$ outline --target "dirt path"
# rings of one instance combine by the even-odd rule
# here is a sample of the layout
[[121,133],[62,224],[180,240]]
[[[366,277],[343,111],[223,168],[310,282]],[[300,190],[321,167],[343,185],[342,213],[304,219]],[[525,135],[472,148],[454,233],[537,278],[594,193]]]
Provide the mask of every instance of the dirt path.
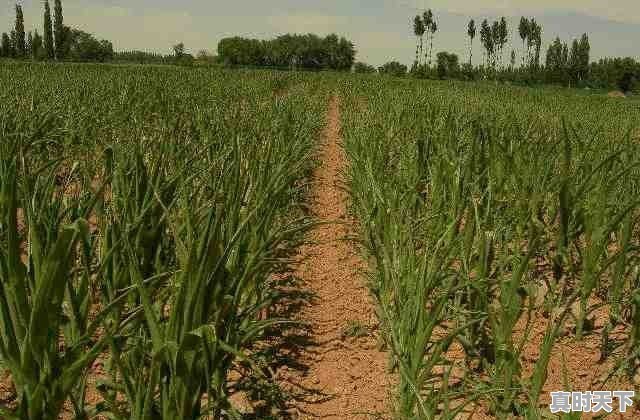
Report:
[[310,326],[305,335],[309,345],[305,347],[297,357],[304,370],[289,371],[289,381],[301,390],[306,397],[298,400],[294,408],[297,419],[388,419],[389,394],[392,389],[386,371],[387,355],[377,349],[377,320],[367,287],[361,273],[365,263],[359,258],[356,246],[344,239],[354,233],[353,223],[347,215],[348,194],[340,187],[342,173],[347,163],[340,136],[340,106],[338,98],[334,97],[330,101],[323,141],[319,155],[320,163],[313,175],[310,208],[314,216],[327,223],[317,227],[307,235],[310,243],[299,250],[304,260],[297,275],[313,297],[299,313],[299,318]]

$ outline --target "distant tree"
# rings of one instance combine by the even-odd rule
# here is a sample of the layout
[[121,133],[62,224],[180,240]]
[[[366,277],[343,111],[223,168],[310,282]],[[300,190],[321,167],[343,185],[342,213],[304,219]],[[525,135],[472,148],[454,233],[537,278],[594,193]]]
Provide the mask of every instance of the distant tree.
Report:
[[9,35],[6,33],[2,33],[2,35],[0,43],[1,47],[2,57],[10,57],[11,49],[11,41]]
[[65,58],[65,39],[64,37],[65,33],[63,21],[63,11],[62,7],[61,0],[54,0],[54,18],[53,29],[55,45],[55,56],[57,60],[61,60]]
[[44,7],[44,37],[43,42],[44,46],[45,54],[48,59],[55,59],[55,54],[53,34],[51,15],[50,5],[48,0],[45,0]]
[[96,39],[93,35],[78,29],[73,29],[69,28],[65,41],[65,49],[70,59],[77,61],[94,61],[103,62],[111,60],[114,55],[113,47],[110,41]]
[[43,46],[43,41],[42,36],[38,33],[37,29],[36,29],[34,34],[32,46],[32,58],[37,59],[43,59],[45,54]]
[[495,20],[491,26],[491,37],[492,39],[490,44],[492,47],[491,55],[492,55],[491,65],[492,69],[497,67],[497,57],[500,50],[500,22]]
[[[223,38],[218,44],[218,54],[222,63],[228,66],[244,66],[263,65],[263,59],[265,55],[263,44],[256,40],[238,37]],[[295,52],[291,51],[278,51],[277,57],[274,57],[271,63],[274,65],[280,65],[284,63],[284,66],[288,66],[290,61],[294,58]]]
[[527,42],[531,33],[530,28],[530,23],[528,19],[524,17],[521,17],[519,28],[519,35],[523,42],[522,61],[523,68],[525,64],[526,59],[528,63],[528,50],[526,47]]
[[498,27],[498,40],[500,47],[500,63],[501,67],[504,67],[504,49],[508,41],[509,36],[509,32],[508,25],[506,20],[503,16],[500,20]]
[[430,41],[429,62],[429,67],[431,67],[432,62],[432,58],[433,44],[435,33],[436,33],[438,29],[437,23],[434,19],[431,24],[429,29],[431,34]]
[[15,29],[10,32],[10,40],[9,57],[15,58],[17,56],[16,55],[17,33],[16,33]]
[[16,12],[15,29],[15,42],[14,46],[15,50],[15,56],[21,58],[25,57],[26,53],[26,37],[24,23],[24,17],[21,5],[16,4],[15,8]]
[[423,51],[423,46],[424,36],[426,29],[423,21],[420,15],[416,15],[414,19],[413,29],[414,31],[414,35],[417,37],[416,54],[415,62],[418,66],[420,63]]
[[[344,37],[340,38],[335,34],[331,34],[320,40],[320,48],[315,58],[319,63],[321,68],[343,71],[351,70],[355,56],[355,52],[353,44],[348,41]],[[273,44],[266,43],[265,50],[270,51]],[[313,44],[317,43],[317,39],[309,38],[308,40]]]
[[580,40],[574,39],[572,44],[571,51],[569,55],[569,68],[573,83],[581,83],[587,76],[589,70],[590,56],[590,43],[587,34],[583,34]]
[[339,64],[339,37],[335,34],[331,34],[322,40],[322,49],[324,52],[324,66],[331,68],[336,68]]
[[491,27],[486,19],[482,21],[480,33],[481,41],[485,50],[485,59],[483,60],[485,65],[489,66],[491,62],[494,49],[494,41],[493,32]]
[[532,17],[531,22],[532,30],[531,36],[533,45],[535,49],[532,66],[534,69],[538,69],[540,65],[540,61],[542,41],[542,28]]
[[216,60],[216,57],[206,49],[200,49],[196,55],[196,59],[199,63],[206,64],[214,64]]
[[405,76],[407,72],[407,66],[400,63],[396,61],[392,61],[384,64],[384,65],[378,68],[378,73],[388,75],[399,77]]
[[113,57],[114,61],[135,63],[144,64],[168,64],[174,61],[173,56],[165,56],[160,54],[141,51],[123,51],[119,52],[115,52]]
[[549,47],[546,56],[545,68],[547,75],[547,81],[554,83],[565,83],[568,70],[568,59],[566,53],[567,49],[567,45],[561,41],[558,36]]
[[632,91],[637,81],[638,76],[630,72],[625,72],[619,80],[617,86],[622,92],[626,94]]
[[375,73],[376,71],[375,67],[372,66],[368,64],[361,62],[356,62],[354,65],[354,72],[357,73],[363,74],[368,73]]
[[355,60],[355,49],[353,44],[344,37],[340,38],[334,34],[321,38],[313,34],[301,35],[292,35],[288,34],[280,36],[275,39],[266,41],[236,37],[222,39],[218,45],[218,55],[220,62],[228,66],[272,66],[292,69],[301,68],[318,70],[323,69],[329,69],[343,71],[350,71]]
[[[432,25],[434,21],[433,14],[431,10],[431,8],[423,13],[423,23],[425,30],[425,32],[429,34],[428,35],[429,40],[431,40],[432,35],[431,30]],[[429,51],[428,51],[424,53],[424,57],[425,59],[424,63],[426,63],[431,60],[429,59],[428,61]]]
[[184,56],[185,52],[185,47],[184,43],[180,42],[172,47],[174,55],[175,58],[179,60],[180,59]]
[[583,78],[586,78],[588,75],[590,60],[590,52],[591,48],[588,36],[585,32],[581,37],[579,43],[580,57],[579,62]]
[[437,74],[440,79],[453,78],[458,77],[460,72],[459,59],[456,54],[444,52],[437,53]]
[[30,58],[34,57],[33,56],[33,34],[30,30],[28,33],[26,44],[25,53],[25,57]]
[[540,58],[540,54],[542,42],[542,27],[536,22],[535,18],[531,18],[529,21],[527,41],[527,53],[528,63],[530,67],[535,69],[539,68]]
[[356,53],[354,44],[343,37],[341,37],[339,42],[338,53],[339,58],[337,62],[338,63],[337,67],[333,68],[334,70],[343,71],[350,71],[352,67],[355,60]]
[[569,65],[572,78],[573,81],[579,81],[580,66],[579,61],[580,63],[580,49],[578,40],[574,39],[572,43],[569,59]]
[[476,29],[475,20],[471,19],[468,25],[467,31],[467,35],[468,35],[470,39],[469,58],[469,62],[470,66],[472,64],[473,48],[473,41],[476,36]]
[[595,87],[606,89],[618,89],[625,93],[634,91],[636,92],[640,90],[640,63],[632,58],[628,57],[626,58],[606,58],[590,64],[588,73],[587,73],[589,84]]
[[551,45],[549,45],[546,56],[546,61],[545,66],[548,71],[552,69],[557,68],[561,55],[562,55],[563,45],[559,37],[557,37]]

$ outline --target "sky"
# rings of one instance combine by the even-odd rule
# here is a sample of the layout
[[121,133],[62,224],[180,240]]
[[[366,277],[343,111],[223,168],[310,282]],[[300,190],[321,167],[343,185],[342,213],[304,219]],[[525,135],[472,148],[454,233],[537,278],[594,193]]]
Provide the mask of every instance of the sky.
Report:
[[[445,50],[459,54],[463,60],[468,58],[468,40],[465,27],[471,17],[479,23],[484,18],[491,20],[505,15],[511,24],[511,46],[518,54],[522,47],[517,32],[517,23],[521,15],[534,16],[543,27],[543,50],[557,35],[568,42],[586,32],[590,34],[593,60],[606,56],[631,56],[640,59],[640,0],[329,0],[63,0],[65,24],[93,33],[99,38],[112,40],[116,50],[140,50],[169,53],[172,45],[182,41],[193,54],[204,48],[214,53],[220,38],[237,35],[267,39],[284,33],[315,33],[321,35],[336,33],[353,41],[358,52],[357,59],[377,66],[393,59],[409,65],[414,59],[416,42],[412,29],[412,18],[427,7],[432,9],[438,21],[439,30],[434,41],[434,53]],[[22,0],[27,30],[38,29],[42,34],[42,0]],[[11,31],[15,17],[14,0],[0,0],[0,31]],[[475,58],[481,57],[479,43],[476,39]]]

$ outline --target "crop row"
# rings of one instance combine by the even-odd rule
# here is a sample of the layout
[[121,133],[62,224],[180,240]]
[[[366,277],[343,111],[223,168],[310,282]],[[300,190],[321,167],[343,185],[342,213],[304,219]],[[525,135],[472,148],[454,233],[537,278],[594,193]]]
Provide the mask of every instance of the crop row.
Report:
[[230,401],[232,371],[259,378],[265,371],[252,359],[250,349],[268,327],[281,321],[264,316],[279,299],[276,274],[287,271],[292,253],[310,222],[299,205],[327,98],[314,79],[260,72],[232,73],[153,67],[18,65],[1,66],[0,119],[0,364],[9,371],[15,394],[0,404],[0,417],[23,419],[89,418],[99,414],[114,419],[183,419],[237,417]]
[[[571,343],[594,343],[598,355],[589,374],[594,376],[600,363],[609,370],[599,385],[608,390],[615,382],[630,387],[637,366],[640,324],[639,229],[640,146],[636,129],[638,114],[632,103],[565,91],[533,90],[488,84],[422,83],[364,78],[360,84],[345,83],[344,137],[351,165],[348,176],[353,199],[353,211],[360,220],[362,241],[371,266],[371,286],[392,358],[391,368],[399,374],[396,410],[403,419],[454,418],[461,413],[498,418],[516,417],[538,419],[548,414],[548,387],[555,384],[566,390],[578,390],[568,366],[581,355],[562,352]],[[551,367],[560,357],[561,373]]]

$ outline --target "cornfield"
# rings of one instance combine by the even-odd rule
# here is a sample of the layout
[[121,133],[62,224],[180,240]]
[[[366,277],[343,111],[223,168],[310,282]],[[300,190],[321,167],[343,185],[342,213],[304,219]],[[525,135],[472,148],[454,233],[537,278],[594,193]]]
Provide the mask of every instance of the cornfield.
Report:
[[344,95],[349,98],[351,111],[345,113],[345,140],[351,163],[349,177],[354,211],[362,226],[362,243],[372,268],[370,282],[392,359],[391,368],[400,375],[396,406],[401,419],[465,418],[554,418],[547,407],[552,375],[559,389],[581,391],[573,353],[566,351],[572,343],[593,348],[600,358],[578,368],[596,371],[599,364],[607,372],[596,389],[635,389],[637,382],[640,279],[638,270],[640,151],[637,135],[638,110],[635,104],[567,91],[528,89],[494,85],[450,83],[421,83],[371,79],[359,84],[344,84]]
[[[255,375],[262,374],[247,351],[267,327],[282,321],[260,315],[279,299],[274,287],[275,275],[286,269],[292,252],[311,222],[300,205],[306,174],[312,166],[313,141],[321,127],[327,94],[315,88],[315,80],[260,72],[244,74],[159,68],[31,65],[13,65],[0,67],[0,104],[0,360],[11,375],[17,398],[1,407],[0,416],[7,419],[56,419],[65,412],[73,418],[152,419],[238,418],[229,402],[230,372],[242,363]],[[93,404],[87,394],[89,389],[98,394]],[[100,374],[89,376],[98,365]]]
[[361,250],[368,262],[368,278],[392,372],[398,379],[393,414],[400,419],[508,418],[549,419],[548,394],[557,385],[568,391],[583,386],[569,349],[584,346],[598,356],[597,385],[604,389],[636,389],[640,364],[640,150],[637,103],[567,90],[533,90],[504,85],[406,81],[364,76],[97,65],[8,64],[0,67],[0,332],[0,370],[9,373],[14,396],[0,402],[0,417],[8,419],[211,419],[244,418],[230,400],[238,377],[260,378],[269,375],[254,351],[268,329],[289,321],[270,314],[282,299],[278,282],[297,263],[294,256],[308,230],[318,222],[306,213],[305,200],[329,98],[339,94],[342,104],[342,133],[349,163],[345,180],[351,196],[351,213],[358,219]]

